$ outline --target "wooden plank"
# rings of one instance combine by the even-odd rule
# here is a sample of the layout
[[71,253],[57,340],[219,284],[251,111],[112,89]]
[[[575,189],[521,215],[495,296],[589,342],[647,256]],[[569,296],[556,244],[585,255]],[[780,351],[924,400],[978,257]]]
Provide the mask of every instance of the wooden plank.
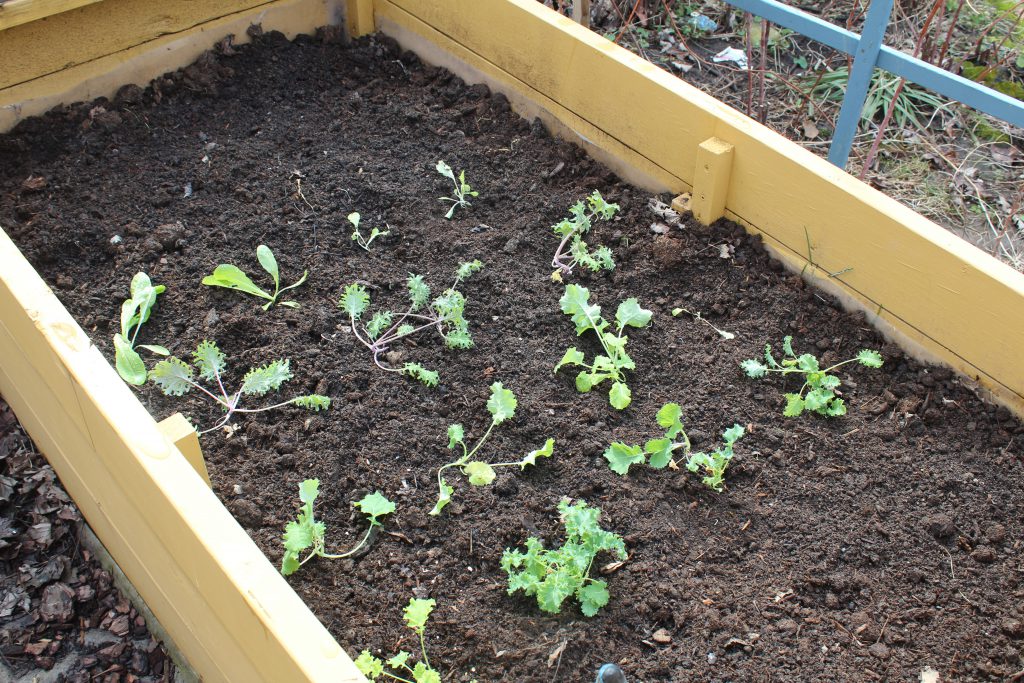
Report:
[[175,413],[157,424],[164,437],[178,449],[193,468],[212,489],[212,484],[199,441],[196,429],[181,413]]
[[[846,303],[872,313],[883,309],[892,321],[886,331],[922,359],[943,361],[976,379],[1019,412],[1024,412],[1024,364],[1018,362],[1024,330],[1024,276],[795,144],[678,79],[532,0],[376,0],[379,27],[403,42],[412,34],[434,43],[505,90],[541,104],[556,102],[552,115],[608,154],[632,161],[639,157],[662,172],[649,175],[658,179],[677,178],[682,182],[652,185],[650,189],[681,191],[693,185],[698,146],[712,136],[735,146],[726,215],[815,266],[815,282],[832,287]],[[809,234],[813,253],[807,251]]]
[[101,0],[7,0],[0,2],[0,31],[16,26],[75,9],[90,4],[96,3]]
[[373,33],[375,29],[373,6],[373,0],[347,0],[346,13],[346,21],[348,33],[350,37],[355,38]]
[[[364,681],[345,653],[236,522],[180,452],[161,433],[154,420],[93,345],[81,342],[85,334],[38,278],[5,233],[0,232],[0,309],[0,355],[3,359],[0,389],[67,487],[83,514],[196,670],[208,681]],[[76,420],[65,410],[37,368],[62,364],[71,383],[80,414]],[[18,316],[32,321],[33,325],[11,325]]]
[[[0,89],[0,133],[10,130],[22,119],[42,113],[60,104],[113,96],[119,87],[128,83],[144,86],[155,77],[190,63],[224,36],[233,33],[238,44],[250,41],[245,30],[253,23],[261,23],[266,30],[278,30],[290,37],[303,32],[309,33],[319,26],[341,24],[344,14],[343,0],[276,0],[261,3],[253,9],[234,13],[201,24],[190,30],[143,41],[148,32],[126,41],[134,45],[112,54],[104,54],[88,60],[76,59],[77,64],[43,76],[45,69],[37,68],[31,71],[31,81]],[[40,30],[41,45],[63,41],[62,27],[48,20],[31,25]],[[0,36],[0,64],[4,64],[12,49],[8,39],[13,32],[9,31]],[[30,55],[41,50],[31,44],[21,46]],[[102,8],[123,0],[104,0]],[[134,19],[130,24],[136,27],[145,23]],[[148,13],[153,9],[143,4],[140,9]],[[98,54],[89,46],[86,54]],[[51,26],[44,32],[40,29],[45,25]],[[5,65],[0,74],[7,74]],[[151,2],[152,7],[163,5]]]

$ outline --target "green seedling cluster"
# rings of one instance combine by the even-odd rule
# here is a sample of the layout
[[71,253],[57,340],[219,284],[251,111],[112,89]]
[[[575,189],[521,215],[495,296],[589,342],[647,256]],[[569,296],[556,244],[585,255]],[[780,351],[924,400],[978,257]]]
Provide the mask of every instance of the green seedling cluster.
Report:
[[115,366],[120,376],[130,384],[140,386],[146,383],[147,373],[145,365],[135,348],[142,348],[161,356],[168,356],[170,352],[164,346],[154,345],[136,344],[142,325],[148,321],[157,301],[157,296],[165,291],[164,285],[153,285],[148,275],[142,271],[133,276],[130,286],[130,298],[122,303],[120,314],[120,332],[114,335],[113,342],[115,353]]
[[508,576],[508,595],[521,590],[528,596],[535,596],[540,610],[551,613],[559,613],[565,600],[572,596],[576,597],[584,614],[591,618],[610,600],[606,581],[590,578],[589,572],[597,555],[601,552],[611,552],[624,562],[628,557],[623,539],[612,532],[602,529],[598,523],[601,513],[600,508],[590,508],[582,499],[571,506],[567,499],[557,505],[565,528],[566,540],[560,548],[547,550],[540,539],[530,536],[526,541],[526,551],[506,550],[502,555],[501,566]]
[[495,468],[504,467],[519,467],[522,471],[528,466],[536,465],[539,457],[551,457],[554,445],[554,439],[548,438],[542,448],[530,452],[520,460],[509,462],[488,463],[484,460],[474,458],[488,438],[495,427],[512,418],[517,407],[517,400],[513,392],[503,387],[502,383],[496,382],[490,386],[491,395],[487,402],[487,409],[492,417],[489,427],[473,448],[469,449],[465,441],[464,427],[460,424],[450,425],[448,429],[449,449],[461,448],[462,456],[455,460],[440,467],[437,474],[439,493],[438,500],[429,514],[437,517],[451,500],[454,489],[442,475],[446,469],[459,468],[467,477],[470,484],[474,486],[486,486],[492,483],[496,476]]
[[705,475],[702,480],[704,485],[718,492],[723,490],[725,472],[733,456],[733,444],[745,434],[744,428],[737,424],[722,433],[724,445],[710,453],[692,452],[691,444],[681,421],[682,411],[678,403],[667,403],[658,411],[656,418],[658,425],[666,430],[662,437],[648,440],[643,447],[614,441],[603,454],[613,471],[625,477],[631,466],[647,463],[651,467],[657,469],[669,468],[678,469],[675,453],[680,450],[686,459],[685,467],[691,472],[703,471]]
[[798,356],[793,352],[791,336],[786,336],[783,341],[784,356],[780,362],[773,356],[771,346],[766,344],[763,362],[755,359],[742,360],[741,367],[750,378],[762,378],[773,372],[782,375],[798,374],[803,376],[804,381],[798,392],[785,394],[786,402],[783,415],[787,417],[796,417],[807,411],[828,417],[838,417],[846,414],[847,408],[843,399],[836,394],[841,384],[840,378],[832,373],[840,367],[855,362],[870,368],[880,368],[884,362],[878,350],[862,349],[854,358],[843,361],[822,369],[818,360],[813,354],[806,353]]
[[581,265],[591,271],[611,270],[615,267],[611,250],[604,245],[592,250],[583,239],[597,220],[610,220],[620,208],[618,204],[610,203],[605,200],[599,191],[595,190],[585,201],[579,201],[569,209],[570,216],[551,226],[554,233],[562,238],[553,258],[552,266],[556,268],[552,276],[554,280],[561,281],[563,275],[571,274],[575,266]]
[[[441,683],[442,679],[440,673],[431,667],[425,646],[425,630],[427,621],[436,604],[436,600],[412,598],[404,611],[404,619],[408,628],[418,636],[420,644],[421,661],[416,662],[414,666],[408,665],[413,653],[403,650],[393,657],[385,661],[374,656],[367,650],[363,650],[354,662],[357,668],[372,681],[376,681],[383,676],[402,683]],[[397,673],[390,672],[385,669],[388,668]]]
[[305,282],[308,276],[308,269],[297,282],[284,288],[280,287],[280,278],[278,265],[275,257],[270,248],[265,245],[259,245],[256,251],[257,259],[262,268],[271,276],[275,285],[273,295],[255,284],[244,271],[232,264],[219,264],[212,273],[202,279],[202,285],[221,287],[243,292],[265,300],[267,303],[263,305],[263,310],[267,310],[276,303],[293,308],[301,307],[297,302],[288,300],[279,301],[279,296],[284,292],[299,286]]
[[438,373],[413,362],[407,362],[400,369],[383,364],[381,358],[395,342],[420,333],[435,330],[449,349],[468,349],[474,345],[465,316],[466,298],[458,288],[462,281],[484,268],[479,260],[460,264],[453,285],[431,301],[431,290],[421,275],[410,275],[406,283],[410,304],[400,315],[387,310],[376,312],[364,325],[361,321],[370,304],[370,297],[365,286],[355,283],[346,286],[337,305],[348,314],[353,335],[371,352],[374,364],[383,371],[401,373],[434,388],[440,382]]
[[625,349],[628,339],[624,333],[626,327],[642,328],[649,324],[653,313],[641,307],[635,298],[630,298],[621,303],[616,311],[614,327],[601,317],[600,305],[589,303],[590,290],[581,286],[571,284],[566,286],[565,291],[560,301],[562,311],[573,319],[578,337],[591,330],[595,333],[605,353],[594,357],[593,363],[586,363],[585,354],[574,347],[569,348],[553,370],[557,373],[563,366],[577,366],[585,368],[576,375],[576,389],[581,392],[588,392],[606,380],[610,380],[609,403],[618,410],[624,410],[631,402],[631,391],[625,381],[625,371],[635,369],[635,364]]
[[[199,432],[204,434],[225,426],[235,413],[255,413],[269,411],[293,404],[314,411],[330,408],[330,401],[328,397],[316,394],[298,396],[275,404],[258,408],[239,408],[241,400],[247,396],[263,397],[269,392],[279,390],[284,382],[292,378],[289,359],[280,359],[263,366],[251,368],[244,376],[240,387],[234,392],[230,392],[225,388],[224,373],[227,367],[225,354],[218,348],[215,342],[203,339],[192,356],[194,366],[173,356],[156,364],[150,374],[151,379],[165,395],[180,396],[195,388],[217,403],[225,412],[223,418],[214,426]],[[201,384],[200,379],[215,387],[216,394]]]
[[457,208],[469,208],[471,204],[466,197],[477,197],[480,193],[472,190],[471,186],[466,182],[465,175],[465,170],[460,171],[457,178],[450,166],[443,161],[439,160],[436,166],[437,172],[451,181],[453,185],[453,191],[454,197],[441,197],[438,201],[445,202],[450,202],[451,206],[445,216],[446,219],[451,219]]
[[[379,518],[395,512],[396,505],[378,492],[367,495],[352,504],[366,515],[369,526],[366,533],[357,545],[349,551],[338,554],[330,554],[326,552],[326,525],[321,521],[316,520],[313,509],[314,503],[319,494],[319,479],[306,479],[299,486],[299,497],[302,504],[295,520],[287,523],[283,537],[284,552],[281,569],[281,573],[286,576],[291,575],[312,558],[341,559],[353,556],[368,543],[373,532],[383,525]],[[308,549],[309,553],[304,559],[299,558]]]
[[364,237],[360,230],[361,215],[357,212],[348,214],[347,219],[353,226],[353,231],[351,235],[351,240],[366,251],[370,251],[371,245],[376,238],[390,235],[390,230],[383,231],[376,227],[372,228],[368,237]]

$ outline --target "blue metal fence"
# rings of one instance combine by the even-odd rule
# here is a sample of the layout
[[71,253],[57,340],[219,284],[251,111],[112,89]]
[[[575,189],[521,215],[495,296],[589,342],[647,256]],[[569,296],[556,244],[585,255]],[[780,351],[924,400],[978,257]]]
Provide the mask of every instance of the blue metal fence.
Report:
[[728,4],[808,37],[855,58],[829,152],[829,160],[841,168],[845,168],[874,68],[879,68],[1018,127],[1024,128],[1024,102],[952,73],[882,44],[893,6],[893,0],[872,0],[865,21],[863,34],[859,35],[776,0],[723,0]]

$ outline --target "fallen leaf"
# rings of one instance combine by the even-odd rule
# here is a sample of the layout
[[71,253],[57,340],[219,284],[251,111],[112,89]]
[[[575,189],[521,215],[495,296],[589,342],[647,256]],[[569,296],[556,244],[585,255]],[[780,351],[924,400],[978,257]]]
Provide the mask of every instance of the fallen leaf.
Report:
[[803,124],[803,128],[804,136],[808,139],[814,139],[818,137],[820,133],[819,129],[813,121],[809,119],[804,119]]
[[25,192],[34,192],[39,191],[46,187],[47,183],[46,179],[41,176],[30,175],[21,183],[21,189]]
[[557,648],[550,653],[547,662],[547,667],[552,668],[558,661],[566,648],[568,641],[563,641]]

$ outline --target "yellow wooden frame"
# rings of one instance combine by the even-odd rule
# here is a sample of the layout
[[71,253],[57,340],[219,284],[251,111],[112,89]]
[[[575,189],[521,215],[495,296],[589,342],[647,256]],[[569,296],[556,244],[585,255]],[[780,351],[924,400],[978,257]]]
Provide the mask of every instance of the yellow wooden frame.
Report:
[[[938,359],[976,379],[1019,413],[1024,405],[1024,365],[1019,362],[1024,336],[1024,277],[806,151],[662,71],[531,0],[170,0],[160,3],[138,0],[17,0],[4,5],[21,13],[0,13],[0,64],[12,65],[0,87],[0,131],[57,104],[113,94],[121,84],[140,83],[185,64],[230,32],[242,42],[250,22],[293,34],[344,21],[353,35],[379,29],[428,60],[506,93],[519,112],[536,115],[635,182],[654,190],[692,191],[694,211],[706,222],[723,214],[759,234],[785,263],[851,305],[867,311],[872,322],[919,356]],[[209,490],[196,449],[174,422],[159,427],[9,240],[0,235],[0,390],[53,465],[93,528],[204,680],[245,682],[363,681],[347,656]],[[102,25],[118,27],[100,41],[70,41],[69,26],[87,33]],[[167,10],[154,20],[156,4]],[[598,83],[599,91],[579,85]]]

